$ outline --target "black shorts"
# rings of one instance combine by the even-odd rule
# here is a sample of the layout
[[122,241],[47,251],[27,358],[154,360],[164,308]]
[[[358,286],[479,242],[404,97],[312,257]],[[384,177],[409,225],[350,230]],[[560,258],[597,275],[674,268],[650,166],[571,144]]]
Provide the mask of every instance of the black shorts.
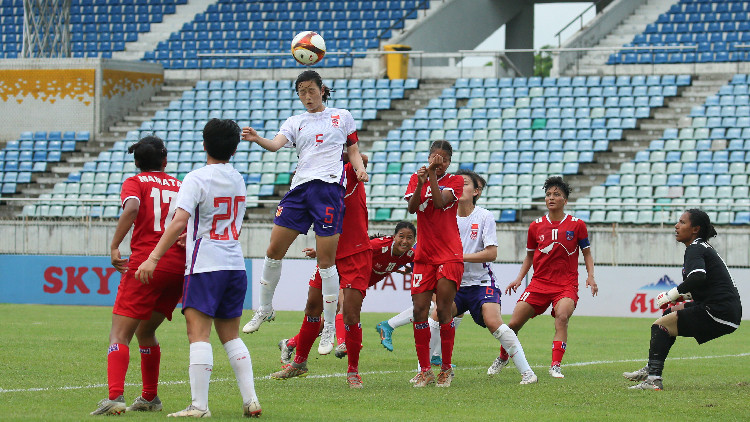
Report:
[[677,311],[678,320],[677,323],[678,335],[685,337],[694,337],[699,344],[704,343],[730,333],[734,332],[736,328],[726,324],[717,321],[711,317],[705,307],[701,304],[693,302],[688,302],[682,310]]

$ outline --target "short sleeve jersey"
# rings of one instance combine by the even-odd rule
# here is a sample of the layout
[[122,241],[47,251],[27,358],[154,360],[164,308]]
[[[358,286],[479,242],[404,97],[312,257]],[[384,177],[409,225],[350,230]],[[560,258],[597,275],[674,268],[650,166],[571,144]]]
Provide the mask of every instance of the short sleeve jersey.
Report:
[[690,292],[694,301],[705,305],[710,316],[719,322],[724,323],[728,322],[739,326],[742,315],[742,310],[739,293],[735,284],[724,261],[710,244],[698,238],[685,249],[683,271],[683,281],[690,275],[696,272],[704,272],[706,276],[706,283],[698,289],[694,289]]
[[345,165],[346,183],[346,191],[344,201],[345,207],[345,211],[342,230],[337,247],[336,258],[339,259],[370,249],[370,244],[368,230],[368,212],[366,202],[366,196],[363,182],[358,181],[351,162]]
[[[176,205],[175,199],[181,184],[179,180],[163,172],[144,172],[127,178],[122,185],[121,196],[122,207],[130,199],[137,200],[139,204],[138,213],[135,222],[130,244],[131,250],[128,267],[133,270],[137,269],[140,264],[145,261],[160,239],[165,228],[173,218]],[[185,268],[185,250],[177,245],[172,245],[157,265],[157,270],[174,273],[183,273]]]
[[[428,182],[422,187],[419,207],[416,213],[418,226],[417,242],[415,262],[421,263],[440,264],[451,262],[463,262],[463,252],[457,224],[457,209],[458,198],[462,195],[464,181],[463,177],[446,173],[438,181],[439,189],[452,191],[454,199],[445,208],[439,209],[433,206],[431,189]],[[416,173],[411,176],[405,195],[406,201],[416,192],[417,178]]]
[[245,270],[245,264],[239,237],[246,208],[246,188],[243,177],[228,163],[212,164],[190,172],[185,176],[177,198],[177,206],[190,214],[187,230],[188,234],[186,245],[186,275],[223,270]]
[[373,285],[382,280],[390,273],[414,261],[415,249],[410,249],[400,256],[393,255],[393,236],[384,236],[384,237],[376,238],[370,240],[370,244],[373,252],[372,265],[372,272],[369,285]]
[[[457,216],[457,222],[463,248],[463,253],[467,254],[479,252],[490,246],[498,246],[495,220],[493,214],[489,211],[480,207],[475,207],[471,214],[465,217]],[[465,262],[461,286],[489,285],[494,284],[495,280],[490,263],[473,263]]]
[[296,148],[298,159],[296,170],[291,185],[291,189],[312,180],[321,180],[328,183],[335,183],[344,184],[344,176],[342,155],[345,146],[353,145],[358,141],[355,122],[349,110],[334,108],[326,108],[322,111],[317,113],[306,112],[302,114],[289,117],[282,125],[279,131],[288,141],[284,146],[290,148]]
[[583,221],[566,213],[560,222],[550,221],[548,214],[532,222],[529,227],[527,241],[527,251],[534,251],[532,282],[561,286],[578,285],[578,262],[579,250],[590,247],[586,225]]

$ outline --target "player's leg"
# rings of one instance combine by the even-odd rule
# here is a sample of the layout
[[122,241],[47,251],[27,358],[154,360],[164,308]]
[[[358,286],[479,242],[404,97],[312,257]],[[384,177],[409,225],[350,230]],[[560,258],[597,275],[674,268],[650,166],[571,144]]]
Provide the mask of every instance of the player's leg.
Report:
[[[438,387],[449,387],[453,376],[453,371],[451,366],[453,349],[455,337],[455,326],[453,321],[454,313],[454,301],[456,294],[458,283],[460,283],[460,274],[456,280],[445,277],[439,278],[437,282],[436,297],[436,309],[440,330],[442,361],[441,370],[436,382]],[[460,273],[463,272],[462,264]],[[443,269],[444,267],[450,264],[444,264]]]
[[251,320],[243,328],[243,332],[250,333],[257,331],[262,323],[268,321],[275,319],[275,313],[273,309],[272,302],[275,291],[280,279],[281,271],[281,261],[286,254],[290,246],[300,233],[300,231],[276,224],[274,224],[271,233],[270,243],[267,250],[260,281],[259,292],[259,307],[254,314]]
[[344,301],[344,291],[342,287],[339,292],[338,306],[335,323],[335,338],[336,342],[335,355],[338,358],[343,358],[347,353],[346,342],[345,344],[346,336],[346,331],[344,319],[344,311],[343,307]]
[[141,360],[142,394],[136,398],[132,405],[127,408],[128,411],[158,411],[162,410],[162,404],[158,396],[158,384],[161,353],[159,343],[156,337],[156,331],[165,319],[165,315],[157,311],[153,311],[150,319],[146,321],[141,321],[136,330],[135,334],[138,341]]
[[[497,301],[485,302],[481,304],[481,318],[488,329],[506,351],[518,370],[522,376],[521,384],[528,384],[537,382],[537,378],[527,361],[525,355],[523,348],[515,332],[503,322],[501,315],[501,308],[498,294]],[[488,369],[488,375],[492,375],[500,371],[508,363],[506,359],[504,364],[491,373]]]
[[316,235],[316,243],[317,257],[322,289],[323,301],[323,311],[324,327],[320,342],[319,349],[320,354],[327,354],[331,352],[335,336],[335,322],[340,283],[338,271],[335,262],[335,256],[339,238],[338,233],[330,236],[324,236]]
[[320,331],[321,315],[323,308],[322,289],[310,286],[308,290],[308,297],[302,324],[299,333],[297,337],[296,352],[294,359],[291,364],[285,366],[279,371],[272,373],[270,376],[275,379],[286,379],[294,377],[303,377],[307,375],[308,370],[306,364],[312,346]]
[[[665,360],[670,350],[676,339],[678,320],[678,312],[672,312],[657,319],[651,327],[651,333],[648,364],[646,368],[648,374],[642,382],[629,388],[632,389],[663,390],[662,375]],[[630,379],[636,378],[635,376]]]
[[362,383],[360,375],[359,377],[358,367],[360,352],[362,345],[362,331],[360,317],[363,296],[360,290],[352,288],[343,288],[344,296],[343,315],[345,327],[345,342],[348,361],[347,380],[351,388],[362,388]]
[[[527,321],[537,315],[537,311],[534,306],[525,301],[519,300],[515,306],[509,322],[507,325],[511,330],[517,334]],[[496,367],[495,371],[497,372],[508,363],[510,357],[505,348],[501,344],[500,352],[498,357],[488,371],[489,373],[495,367]]]
[[213,318],[193,307],[182,308],[185,317],[190,350],[189,357],[190,361],[189,368],[189,374],[192,400],[190,406],[183,410],[167,416],[194,416],[207,417],[211,415],[208,406],[208,398],[209,384],[213,366],[213,355],[210,340],[210,334]]
[[217,334],[225,349],[229,361],[235,375],[243,402],[243,412],[245,416],[256,417],[261,415],[261,407],[254,386],[254,380],[252,362],[250,354],[245,344],[239,337],[240,316],[226,319],[215,317],[214,324]]
[[413,306],[410,307],[391,318],[377,324],[376,329],[380,335],[382,345],[389,351],[393,351],[392,335],[394,330],[399,327],[413,322]]
[[[442,366],[442,351],[440,331],[440,325],[437,314],[436,307],[432,306],[430,310],[430,315],[428,319],[431,334],[430,341],[430,350],[431,364],[434,366]],[[458,315],[455,300],[452,306],[452,311],[454,328],[457,328],[461,321],[464,314]]]
[[112,324],[109,337],[110,343],[108,350],[107,359],[108,398],[100,401],[95,411],[91,412],[91,415],[100,415],[119,414],[125,412],[126,406],[123,395],[124,391],[124,385],[130,357],[129,348],[129,344],[141,320],[122,315],[112,314]]
[[428,313],[430,309],[430,304],[432,296],[432,290],[412,294],[413,312],[413,328],[415,343],[415,347],[420,368],[419,379],[414,384],[415,386],[422,387],[434,382],[435,378],[430,367],[430,358],[429,354],[430,332],[428,320]]
[[[631,372],[624,372],[623,375],[626,379],[633,381],[642,381],[646,380],[649,374],[649,368],[647,363],[647,365],[635,371]],[[669,307],[663,311],[662,317],[674,312],[676,312],[685,308],[686,303],[681,303],[674,306]]]
[[563,297],[554,304],[553,312],[555,329],[555,334],[553,338],[552,357],[549,373],[553,378],[563,378],[564,376],[561,372],[561,363],[567,346],[568,326],[569,322],[575,308],[575,300],[568,297]]

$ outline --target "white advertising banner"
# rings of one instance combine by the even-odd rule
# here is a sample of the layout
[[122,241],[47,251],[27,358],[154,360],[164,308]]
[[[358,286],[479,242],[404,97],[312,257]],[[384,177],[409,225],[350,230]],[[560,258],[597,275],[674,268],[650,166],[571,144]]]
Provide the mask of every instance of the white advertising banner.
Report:
[[[585,316],[640,317],[657,318],[662,312],[654,304],[656,296],[661,292],[668,290],[681,282],[681,267],[595,266],[595,278],[599,288],[599,294],[594,298],[585,284],[587,274],[584,266],[579,266],[579,300],[575,315]],[[284,259],[281,278],[273,302],[275,310],[300,311],[304,309],[308,288],[308,282],[315,269],[315,261],[310,259]],[[397,313],[411,305],[410,287],[411,283],[411,275],[394,274],[367,290],[367,295],[363,303],[362,312],[376,312]],[[731,269],[730,271],[745,303],[743,310],[743,319],[750,319],[750,269]],[[498,279],[497,284],[502,291],[515,278],[520,268],[520,264],[493,264],[493,271]],[[263,266],[263,259],[254,259],[252,266],[252,273],[253,310],[258,307],[259,282]],[[525,285],[521,285],[517,292],[502,296],[502,314],[510,314]]]

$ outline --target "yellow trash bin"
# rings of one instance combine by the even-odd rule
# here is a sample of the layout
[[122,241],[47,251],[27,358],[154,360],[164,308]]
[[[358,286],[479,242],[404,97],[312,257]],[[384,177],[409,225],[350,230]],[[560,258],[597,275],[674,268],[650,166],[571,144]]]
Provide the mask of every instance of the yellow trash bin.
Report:
[[[406,79],[408,70],[408,54],[386,54],[386,72],[389,79]],[[391,45],[384,45],[384,51],[410,51],[412,48],[406,45],[393,44]]]

